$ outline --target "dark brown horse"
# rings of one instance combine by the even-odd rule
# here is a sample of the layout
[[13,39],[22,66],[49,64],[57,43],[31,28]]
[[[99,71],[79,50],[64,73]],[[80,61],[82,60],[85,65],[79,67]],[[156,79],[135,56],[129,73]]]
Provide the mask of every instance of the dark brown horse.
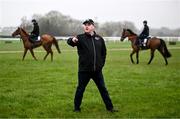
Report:
[[51,61],[53,61],[53,52],[51,48],[52,44],[54,44],[58,52],[58,53],[62,53],[61,52],[59,48],[57,40],[56,41],[55,37],[52,36],[47,34],[43,34],[40,39],[40,41],[36,41],[35,43],[31,43],[29,39],[29,34],[22,28],[18,27],[18,29],[12,33],[12,36],[15,37],[16,35],[20,35],[21,39],[23,40],[24,50],[23,59],[22,59],[23,61],[25,57],[28,50],[30,50],[31,53],[34,59],[37,60],[34,54],[33,49],[38,47],[42,45],[44,49],[45,49],[47,53],[44,58],[44,60],[46,59],[50,52],[51,56]]
[[[166,46],[166,44],[164,40],[154,37],[152,38],[150,38],[147,42],[147,49],[150,49],[151,51],[151,56],[149,61],[148,64],[150,64],[154,57],[154,53],[156,49],[160,52],[163,57],[165,61],[166,66],[168,63],[167,58],[171,57],[171,55]],[[131,42],[132,49],[133,49],[131,54],[130,55],[131,62],[134,63],[133,58],[134,57],[132,57],[134,53],[136,53],[137,65],[139,62],[139,54],[140,48],[138,44],[138,36],[133,32],[131,31],[133,30],[127,29],[123,29],[123,31],[121,37],[121,41],[123,41],[127,36],[128,38]]]

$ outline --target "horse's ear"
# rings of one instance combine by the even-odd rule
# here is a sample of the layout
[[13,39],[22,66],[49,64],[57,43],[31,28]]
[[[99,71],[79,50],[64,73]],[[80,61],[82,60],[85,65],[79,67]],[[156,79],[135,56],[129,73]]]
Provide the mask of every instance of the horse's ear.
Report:
[[123,26],[123,30],[126,30],[127,28],[126,23],[122,23],[124,24],[121,26]]
[[22,27],[18,27],[18,29],[22,29]]

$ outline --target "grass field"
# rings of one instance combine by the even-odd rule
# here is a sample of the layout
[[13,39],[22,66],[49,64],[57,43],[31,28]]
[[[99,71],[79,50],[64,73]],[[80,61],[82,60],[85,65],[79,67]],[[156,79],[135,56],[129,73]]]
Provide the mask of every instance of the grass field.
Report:
[[[150,55],[149,51],[144,51],[140,52],[140,64],[131,64],[129,57],[130,49],[130,42],[107,42],[107,57],[106,64],[103,71],[104,72],[105,82],[113,102],[115,108],[120,111],[116,113],[111,113],[107,112],[97,89],[93,81],[90,81],[85,91],[82,106],[82,113],[73,113],[73,103],[74,95],[77,84],[77,58],[76,48],[69,47],[65,42],[60,41],[59,44],[63,54],[58,54],[54,48],[54,61],[50,62],[50,57],[45,61],[42,60],[46,52],[34,52],[39,61],[35,61],[28,51],[25,61],[21,61],[23,48],[22,43],[18,41],[14,41],[11,43],[4,43],[4,41],[0,41],[0,117],[10,117],[15,118],[19,117],[24,118],[28,117],[35,118],[86,118],[84,117],[93,118],[130,118],[128,117],[141,118],[143,117],[148,118],[175,118],[180,117],[180,44],[168,46],[172,56],[169,60],[169,65],[165,67],[165,63],[160,53],[156,52],[155,57],[151,64],[147,65]],[[35,50],[38,51],[43,51],[41,47]],[[11,51],[21,51],[19,52],[9,52]]]

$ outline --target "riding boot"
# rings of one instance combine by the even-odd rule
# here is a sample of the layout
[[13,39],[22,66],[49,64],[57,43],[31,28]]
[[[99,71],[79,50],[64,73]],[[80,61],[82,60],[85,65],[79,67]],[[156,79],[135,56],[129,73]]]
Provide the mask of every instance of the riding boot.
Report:
[[142,41],[140,39],[139,46],[140,47],[144,46],[142,45]]

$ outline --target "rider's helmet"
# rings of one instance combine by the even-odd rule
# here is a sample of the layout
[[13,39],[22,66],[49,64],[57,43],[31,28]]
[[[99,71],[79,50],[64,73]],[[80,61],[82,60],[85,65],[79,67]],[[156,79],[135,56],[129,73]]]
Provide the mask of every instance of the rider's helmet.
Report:
[[147,20],[144,20],[143,23],[147,24]]
[[31,22],[36,23],[36,20],[34,19],[31,20],[33,21]]

